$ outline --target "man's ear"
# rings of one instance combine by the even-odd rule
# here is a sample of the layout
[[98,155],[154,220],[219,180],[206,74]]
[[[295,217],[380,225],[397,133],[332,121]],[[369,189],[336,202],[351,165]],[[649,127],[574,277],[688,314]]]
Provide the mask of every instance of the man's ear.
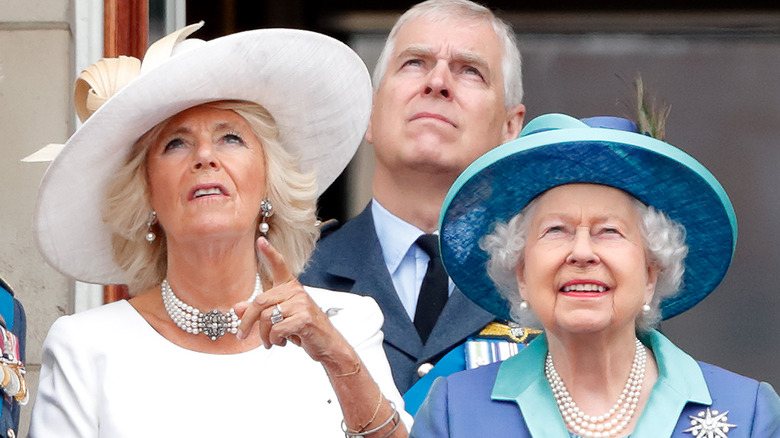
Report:
[[365,139],[367,143],[372,144],[373,144],[372,124],[371,119],[369,119],[369,122],[368,127],[365,134]]
[[523,104],[520,104],[507,111],[507,115],[504,127],[504,131],[503,142],[505,143],[517,138],[522,129],[526,109]]
[[372,104],[372,108],[367,129],[364,137],[367,143],[372,144],[373,144],[373,134],[372,130],[374,111],[374,107],[376,100],[376,94],[374,94],[374,98]]

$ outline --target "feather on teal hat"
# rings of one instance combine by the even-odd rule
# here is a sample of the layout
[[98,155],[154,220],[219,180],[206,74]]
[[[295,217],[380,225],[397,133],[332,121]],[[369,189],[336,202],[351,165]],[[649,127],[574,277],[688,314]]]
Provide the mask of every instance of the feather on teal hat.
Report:
[[450,276],[462,292],[477,304],[501,318],[511,319],[509,307],[486,272],[488,254],[479,247],[479,241],[494,230],[496,223],[506,222],[542,193],[554,187],[572,183],[592,183],[614,187],[625,191],[644,203],[662,211],[685,227],[688,252],[682,286],[678,293],[660,302],[663,319],[668,319],[687,310],[706,297],[722,280],[732,260],[737,238],[737,223],[732,205],[724,189],[705,167],[686,153],[662,141],[637,133],[635,125],[624,119],[605,117],[579,120],[563,114],[547,114],[532,120],[523,130],[518,139],[495,148],[478,159],[461,174],[449,191],[443,205],[440,222],[442,260]]

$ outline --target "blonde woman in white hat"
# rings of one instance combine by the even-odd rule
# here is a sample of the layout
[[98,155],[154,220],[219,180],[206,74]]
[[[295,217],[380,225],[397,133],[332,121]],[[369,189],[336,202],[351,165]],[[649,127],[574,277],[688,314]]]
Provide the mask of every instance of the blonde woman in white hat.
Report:
[[31,437],[244,436],[406,436],[409,423],[382,349],[381,312],[371,298],[303,287],[296,281],[316,241],[315,200],[349,162],[367,126],[372,89],[365,66],[353,51],[329,37],[305,31],[276,29],[249,31],[205,42],[185,38],[201,25],[193,25],[167,37],[149,48],[143,63],[131,58],[104,60],[83,73],[76,86],[77,112],[87,119],[50,165],[39,191],[34,222],[39,248],[49,264],[71,278],[92,283],[129,285],[133,298],[56,320],[45,340],[38,394],[32,413]]

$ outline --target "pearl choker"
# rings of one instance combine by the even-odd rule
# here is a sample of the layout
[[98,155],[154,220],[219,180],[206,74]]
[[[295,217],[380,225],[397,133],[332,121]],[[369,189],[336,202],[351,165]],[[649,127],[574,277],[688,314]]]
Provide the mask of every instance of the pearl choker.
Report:
[[[203,333],[213,341],[221,337],[227,332],[235,334],[241,322],[232,307],[226,314],[215,309],[205,313],[181,301],[174,293],[166,279],[161,282],[161,291],[164,306],[169,316],[177,326],[188,333],[195,334]],[[249,302],[262,292],[260,276],[256,274],[254,289]]]
[[579,409],[569,393],[564,383],[556,371],[549,351],[545,363],[545,375],[550,385],[558,407],[569,430],[586,438],[603,438],[616,437],[630,422],[635,412],[642,387],[646,366],[646,350],[637,338],[636,343],[636,349],[631,372],[621,395],[615,404],[607,413],[597,416],[587,415]]

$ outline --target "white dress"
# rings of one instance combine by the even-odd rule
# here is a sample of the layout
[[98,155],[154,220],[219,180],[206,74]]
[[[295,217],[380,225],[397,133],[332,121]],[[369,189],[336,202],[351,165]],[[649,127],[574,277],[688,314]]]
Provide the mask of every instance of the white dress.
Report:
[[[302,348],[289,343],[284,347],[258,348],[241,354],[219,355],[196,352],[176,346],[155,331],[127,301],[121,301],[73,315],[61,317],[53,324],[44,343],[38,393],[32,414],[30,437],[84,437],[343,437],[340,405],[321,364],[312,360]],[[376,303],[369,297],[312,288],[305,288],[322,309],[341,308],[331,321],[358,353],[385,396],[403,412],[403,401],[393,382],[390,369],[382,347],[382,314]],[[404,412],[402,418],[409,428],[412,419]]]

